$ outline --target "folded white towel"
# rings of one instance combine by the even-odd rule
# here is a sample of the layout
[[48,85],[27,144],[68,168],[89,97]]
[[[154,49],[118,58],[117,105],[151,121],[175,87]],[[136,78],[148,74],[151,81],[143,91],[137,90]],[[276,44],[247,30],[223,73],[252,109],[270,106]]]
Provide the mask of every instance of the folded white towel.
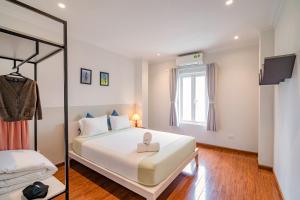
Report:
[[20,188],[25,187],[36,181],[40,181],[47,178],[52,176],[57,170],[57,167],[52,164],[49,160],[42,155],[35,151],[31,150],[11,150],[9,151],[0,151],[0,196],[4,194]]
[[149,132],[145,132],[144,135],[143,139],[143,143],[149,145],[151,142],[152,138],[152,134]]
[[137,147],[137,151],[138,153],[147,152],[158,152],[160,149],[160,144],[158,143],[152,143],[148,145],[142,143],[138,143]]

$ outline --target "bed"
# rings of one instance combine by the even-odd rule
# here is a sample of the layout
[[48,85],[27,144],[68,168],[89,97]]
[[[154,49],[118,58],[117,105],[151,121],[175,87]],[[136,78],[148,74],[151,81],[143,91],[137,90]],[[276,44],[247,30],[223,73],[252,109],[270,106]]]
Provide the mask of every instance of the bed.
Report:
[[[75,160],[105,176],[127,188],[139,194],[149,200],[156,199],[179,174],[188,163],[195,159],[197,166],[198,151],[194,137],[186,136],[152,130],[137,128],[122,129],[124,130],[113,131],[95,136],[87,137],[76,137],[73,141],[69,154],[70,158]],[[136,153],[136,144],[143,141],[143,134],[147,131],[152,133],[152,142],[160,142],[160,152]]]

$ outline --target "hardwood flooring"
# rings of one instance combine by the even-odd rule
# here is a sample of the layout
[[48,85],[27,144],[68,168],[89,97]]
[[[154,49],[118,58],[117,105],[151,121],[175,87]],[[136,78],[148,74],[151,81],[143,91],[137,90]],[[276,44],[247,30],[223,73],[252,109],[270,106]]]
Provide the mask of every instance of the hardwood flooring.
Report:
[[[257,159],[256,155],[224,149],[200,146],[199,155],[199,166],[198,170],[191,164],[187,166],[184,170],[160,196],[159,200],[212,200],[278,200],[282,199],[276,185],[275,177],[271,171],[258,168]],[[124,200],[142,200],[144,198],[132,192],[118,184],[104,177],[82,165],[72,160],[70,172],[70,200],[115,200],[119,199]],[[63,167],[59,167],[59,171],[56,175],[59,179],[63,180]],[[55,199],[61,200],[64,199],[64,195]]]

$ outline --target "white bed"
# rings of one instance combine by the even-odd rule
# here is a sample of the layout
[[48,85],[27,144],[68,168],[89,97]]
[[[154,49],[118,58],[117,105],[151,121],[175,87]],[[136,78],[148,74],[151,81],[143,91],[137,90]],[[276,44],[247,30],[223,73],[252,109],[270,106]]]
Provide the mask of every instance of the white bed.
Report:
[[[69,153],[71,159],[75,160],[109,178],[148,199],[156,199],[165,189],[178,175],[182,171],[185,166],[195,158],[197,159],[198,151],[196,144],[195,139],[191,137],[145,129],[132,128],[117,131],[113,131],[101,135],[89,137],[77,137],[73,140],[72,149]],[[153,142],[159,142],[161,147],[160,151],[156,153],[136,153],[136,145],[143,140],[143,133],[147,131],[151,132],[153,136]]]

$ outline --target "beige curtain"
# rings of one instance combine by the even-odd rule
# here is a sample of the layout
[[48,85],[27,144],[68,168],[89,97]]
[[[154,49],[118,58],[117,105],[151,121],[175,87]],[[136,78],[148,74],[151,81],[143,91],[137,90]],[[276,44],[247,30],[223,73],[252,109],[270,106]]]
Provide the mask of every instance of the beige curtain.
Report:
[[176,106],[176,102],[178,86],[178,69],[176,68],[172,68],[170,72],[170,107],[170,118],[169,125],[172,126],[177,126],[179,125],[178,120],[178,116]]
[[206,75],[207,77],[207,82],[208,100],[209,105],[208,107],[207,126],[207,131],[214,131],[214,133],[217,129],[216,125],[215,108],[215,98],[216,72],[215,64],[213,63],[207,65]]

